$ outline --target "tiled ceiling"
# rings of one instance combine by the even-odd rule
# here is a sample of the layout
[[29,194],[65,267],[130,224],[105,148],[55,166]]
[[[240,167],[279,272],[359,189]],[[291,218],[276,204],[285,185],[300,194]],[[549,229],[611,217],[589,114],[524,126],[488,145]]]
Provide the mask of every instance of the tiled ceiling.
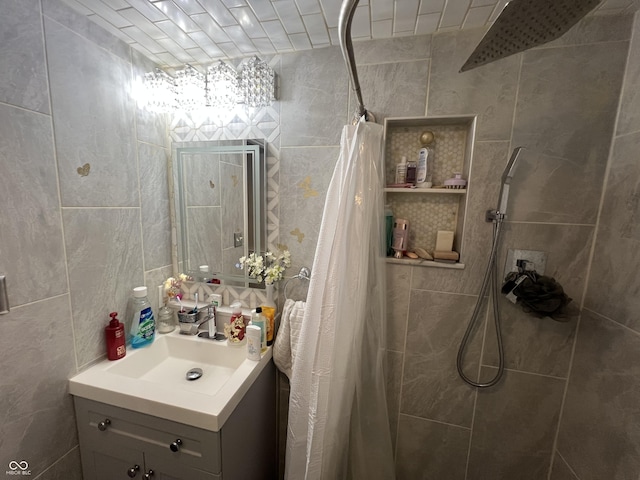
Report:
[[[129,44],[162,67],[177,67],[186,64],[209,64],[217,60],[257,55],[262,56],[338,45],[338,19],[342,0],[63,0],[69,5]],[[432,33],[445,30],[480,27],[492,23],[508,0],[361,0],[354,15],[351,32],[353,40],[384,38]],[[620,14],[637,10],[640,0],[605,0],[597,7],[596,14]]]

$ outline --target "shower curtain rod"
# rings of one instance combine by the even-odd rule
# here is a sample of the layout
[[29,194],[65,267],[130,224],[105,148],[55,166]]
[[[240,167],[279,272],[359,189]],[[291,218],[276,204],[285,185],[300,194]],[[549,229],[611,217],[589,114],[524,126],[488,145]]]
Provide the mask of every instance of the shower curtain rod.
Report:
[[339,20],[339,38],[342,54],[345,61],[352,86],[357,98],[358,104],[356,112],[356,120],[364,115],[366,121],[376,122],[373,114],[367,111],[364,105],[359,81],[357,71],[353,49],[351,34],[351,25],[359,0],[343,0],[340,11]]

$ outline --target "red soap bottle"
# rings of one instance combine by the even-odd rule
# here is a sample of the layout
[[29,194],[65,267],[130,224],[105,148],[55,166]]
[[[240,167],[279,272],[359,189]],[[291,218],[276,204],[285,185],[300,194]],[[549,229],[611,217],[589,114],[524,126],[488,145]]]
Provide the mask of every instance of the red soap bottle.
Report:
[[105,329],[107,349],[107,356],[109,360],[117,360],[124,357],[126,354],[124,326],[117,318],[117,312],[110,313],[111,320],[109,324]]

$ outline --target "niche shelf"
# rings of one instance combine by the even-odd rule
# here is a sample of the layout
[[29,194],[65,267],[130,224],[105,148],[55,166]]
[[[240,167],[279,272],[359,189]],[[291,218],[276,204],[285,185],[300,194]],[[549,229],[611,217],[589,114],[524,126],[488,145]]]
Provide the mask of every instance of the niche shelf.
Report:
[[434,160],[432,172],[434,188],[385,188],[385,203],[390,204],[395,218],[409,219],[409,250],[416,247],[421,247],[432,253],[435,246],[437,230],[454,231],[454,250],[460,253],[460,260],[456,263],[444,263],[404,257],[403,259],[387,258],[388,263],[455,269],[464,269],[464,251],[463,236],[468,198],[466,189],[452,189],[444,188],[444,181],[459,173],[472,184],[469,174],[471,170],[472,156],[475,138],[476,116],[445,116],[441,117],[408,117],[386,118],[384,125],[384,149],[385,183],[392,184],[395,180],[395,168],[403,155],[409,160],[417,160],[419,151],[422,146],[419,139],[422,132],[428,130],[434,132]]

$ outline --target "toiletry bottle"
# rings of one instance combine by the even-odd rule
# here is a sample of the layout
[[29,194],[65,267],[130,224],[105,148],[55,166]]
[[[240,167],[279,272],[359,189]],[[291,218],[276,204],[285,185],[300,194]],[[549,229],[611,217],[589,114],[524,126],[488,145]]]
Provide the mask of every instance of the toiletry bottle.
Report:
[[162,285],[158,287],[158,297],[159,303],[158,316],[157,329],[158,333],[169,333],[173,331],[176,327],[176,323],[174,319],[174,312],[166,305],[165,300],[164,292],[164,288]]
[[407,246],[409,235],[409,224],[408,220],[402,219],[396,219],[395,222],[393,236],[393,242],[392,247],[394,251],[394,258],[402,258],[407,250]]
[[402,156],[400,163],[396,165],[395,180],[395,184],[402,184],[406,183],[407,164],[407,160],[406,156]]
[[228,342],[232,345],[237,345],[243,343],[245,338],[246,328],[245,322],[242,313],[242,306],[241,302],[238,301],[231,303],[232,313],[229,324],[225,325],[225,333],[227,336]]
[[390,205],[386,203],[385,208],[385,217],[386,239],[386,255],[390,257],[393,253],[392,245],[393,241],[393,231],[394,227],[393,216],[393,212]]
[[434,137],[432,132],[426,131],[421,136],[422,147],[419,152],[417,165],[416,182],[416,186],[420,188],[432,188],[432,175],[434,151],[431,145]]
[[277,306],[273,298],[273,284],[269,284],[271,285],[266,285],[266,299],[261,305],[263,315],[266,319],[267,323],[267,346],[272,345],[274,338],[275,322],[275,318],[277,310]]
[[110,360],[117,360],[124,357],[126,354],[125,337],[124,326],[117,318],[117,312],[110,313],[111,320],[107,327],[105,327],[105,331],[107,350],[107,358]]
[[155,332],[155,321],[151,306],[147,298],[147,286],[133,288],[131,334],[131,347],[136,348],[142,347],[153,343]]
[[258,306],[252,316],[251,324],[257,326],[261,328],[261,350],[265,350],[267,346],[266,342],[267,334],[267,321],[262,312],[262,308]]
[[255,361],[260,361],[261,357],[261,330],[258,326],[254,325],[249,325],[246,332],[247,338],[247,359]]
[[414,160],[412,160],[407,163],[406,172],[406,183],[409,184],[415,185],[416,183],[417,167],[417,162]]

